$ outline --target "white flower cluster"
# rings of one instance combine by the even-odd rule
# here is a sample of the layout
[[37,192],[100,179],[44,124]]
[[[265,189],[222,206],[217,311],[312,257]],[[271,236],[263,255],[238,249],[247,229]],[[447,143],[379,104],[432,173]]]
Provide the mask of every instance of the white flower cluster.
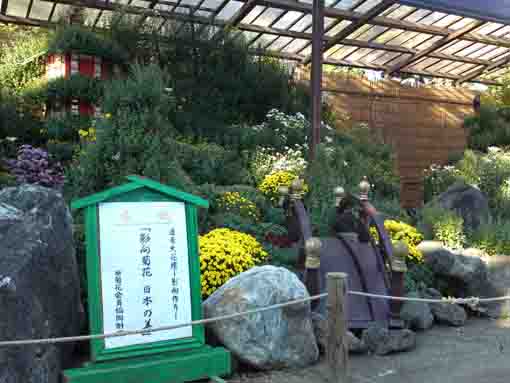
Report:
[[258,182],[262,181],[267,175],[280,171],[288,171],[300,176],[303,174],[308,164],[303,155],[303,148],[297,146],[293,148],[285,147],[285,153],[278,153],[269,148],[259,148],[251,165],[253,174]]

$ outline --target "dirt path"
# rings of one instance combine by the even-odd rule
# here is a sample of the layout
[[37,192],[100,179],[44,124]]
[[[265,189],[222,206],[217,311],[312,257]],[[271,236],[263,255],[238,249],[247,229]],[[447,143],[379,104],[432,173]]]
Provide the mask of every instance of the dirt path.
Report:
[[[510,383],[510,320],[493,321],[482,319],[474,319],[467,322],[465,327],[459,328],[441,327],[437,326],[426,332],[418,335],[417,347],[414,351],[382,357],[369,355],[351,356],[351,383],[491,383]],[[315,366],[303,370],[283,371],[234,377],[228,380],[229,383],[327,383],[326,366],[323,361]]]

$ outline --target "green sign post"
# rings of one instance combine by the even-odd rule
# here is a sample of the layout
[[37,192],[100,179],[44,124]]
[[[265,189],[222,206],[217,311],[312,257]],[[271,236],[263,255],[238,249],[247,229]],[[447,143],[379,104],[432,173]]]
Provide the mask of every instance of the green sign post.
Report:
[[204,328],[200,324],[166,331],[150,331],[155,328],[188,323],[202,318],[200,274],[197,233],[197,207],[208,207],[207,201],[143,177],[128,176],[129,183],[72,202],[72,209],[85,209],[87,271],[90,331],[95,334],[137,330],[145,330],[142,334],[91,340],[91,362],[80,368],[63,371],[65,381],[75,383],[121,382],[126,383],[155,383],[182,382],[230,374],[230,353],[222,348],[213,348],[205,344]]

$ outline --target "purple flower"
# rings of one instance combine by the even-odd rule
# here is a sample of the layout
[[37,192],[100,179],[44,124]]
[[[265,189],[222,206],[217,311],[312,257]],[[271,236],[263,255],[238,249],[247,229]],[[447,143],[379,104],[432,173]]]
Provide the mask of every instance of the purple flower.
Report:
[[62,188],[64,181],[62,166],[58,163],[54,165],[50,164],[48,153],[41,149],[34,148],[29,145],[22,145],[18,151],[17,159],[5,161],[6,166],[12,174],[16,176],[17,182],[21,184],[26,183],[36,184],[52,188]]

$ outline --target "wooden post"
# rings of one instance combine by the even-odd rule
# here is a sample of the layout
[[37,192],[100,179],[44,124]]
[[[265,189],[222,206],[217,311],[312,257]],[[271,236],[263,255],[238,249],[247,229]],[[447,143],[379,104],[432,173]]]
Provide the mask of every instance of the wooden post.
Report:
[[327,356],[329,371],[330,381],[337,383],[349,383],[348,349],[346,305],[347,283],[348,274],[342,273],[328,273],[327,278],[328,304],[328,333]]
[[313,0],[312,23],[312,62],[311,73],[312,109],[311,107],[312,121],[311,132],[309,144],[309,155],[311,161],[315,158],[316,145],[320,143],[321,116],[322,102],[322,75],[323,53],[324,18],[324,0]]

